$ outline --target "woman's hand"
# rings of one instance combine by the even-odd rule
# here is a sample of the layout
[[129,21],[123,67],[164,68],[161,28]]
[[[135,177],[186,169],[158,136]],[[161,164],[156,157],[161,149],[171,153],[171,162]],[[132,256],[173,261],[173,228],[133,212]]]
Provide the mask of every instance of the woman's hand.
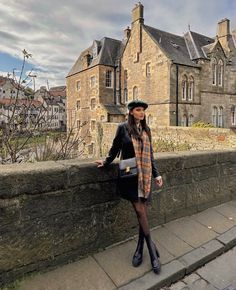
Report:
[[104,161],[102,160],[97,160],[93,163],[95,163],[99,165],[96,167],[100,168],[98,167],[103,167],[104,165]]
[[155,178],[155,182],[158,187],[162,187],[163,185],[163,180],[161,176],[157,176],[159,177]]

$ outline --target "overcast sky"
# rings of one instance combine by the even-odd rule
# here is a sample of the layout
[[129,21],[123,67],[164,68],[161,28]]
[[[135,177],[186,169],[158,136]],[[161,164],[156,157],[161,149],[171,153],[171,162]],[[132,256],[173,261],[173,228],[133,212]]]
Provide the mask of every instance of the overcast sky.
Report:
[[[123,29],[131,23],[131,11],[138,1],[124,0],[44,0],[39,1],[31,0],[0,0],[0,75],[5,75],[15,69],[20,69],[22,50],[25,49],[33,55],[32,60],[26,65],[26,70],[33,68],[37,75],[36,86],[46,85],[47,81],[51,87],[57,85],[64,85],[66,76],[82,50],[91,45],[94,39],[99,40],[105,36],[122,40]],[[231,19],[231,30],[236,29],[236,0],[143,0],[144,10],[144,20],[145,24],[173,33],[181,35],[187,31],[189,25],[193,31],[212,37],[216,34],[217,22],[225,17]]]

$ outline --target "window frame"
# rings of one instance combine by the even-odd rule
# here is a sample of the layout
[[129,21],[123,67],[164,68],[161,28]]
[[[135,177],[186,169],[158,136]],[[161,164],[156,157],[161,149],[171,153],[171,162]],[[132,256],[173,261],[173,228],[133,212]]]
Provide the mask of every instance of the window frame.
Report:
[[105,87],[108,88],[113,88],[113,73],[111,69],[107,69],[109,70],[106,70],[105,75]]

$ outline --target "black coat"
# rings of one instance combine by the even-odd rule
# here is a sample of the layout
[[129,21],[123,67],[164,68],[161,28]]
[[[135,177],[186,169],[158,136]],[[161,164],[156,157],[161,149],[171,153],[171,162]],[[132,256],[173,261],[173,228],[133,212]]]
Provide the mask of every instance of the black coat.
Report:
[[[128,131],[127,122],[119,124],[117,129],[115,137],[113,141],[112,146],[104,162],[104,166],[110,164],[120,153],[121,159],[127,159],[135,157],[135,153],[131,137]],[[129,177],[129,181],[125,181],[118,178],[118,191],[121,195],[124,198],[135,202],[138,198],[138,177],[130,178]],[[160,175],[154,160],[152,146],[151,147],[151,158],[152,170],[152,174],[154,178]]]

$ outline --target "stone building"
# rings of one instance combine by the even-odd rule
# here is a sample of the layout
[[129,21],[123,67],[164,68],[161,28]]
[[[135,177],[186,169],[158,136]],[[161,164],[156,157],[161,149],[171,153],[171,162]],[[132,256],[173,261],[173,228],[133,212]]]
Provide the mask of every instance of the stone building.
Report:
[[42,103],[45,111],[44,115],[45,121],[45,126],[49,129],[66,131],[66,120],[67,116],[66,111],[66,88],[65,86],[61,86],[53,87],[48,90],[45,86],[43,86],[35,92],[34,98]]
[[144,6],[139,2],[132,11],[132,19],[131,28],[124,29],[124,37],[122,41],[104,37],[101,41],[94,41],[91,47],[82,52],[67,76],[67,84],[68,108],[69,112],[68,125],[78,127],[82,122],[87,121],[90,138],[89,142],[93,142],[93,134],[96,135],[96,122],[118,122],[125,118],[125,104],[136,98],[145,100],[150,105],[147,114],[147,121],[151,127],[157,124],[166,126],[189,126],[194,122],[201,121],[212,124],[217,127],[228,127],[236,126],[236,30],[230,33],[230,21],[226,18],[218,23],[217,35],[213,38],[189,30],[182,36],[172,34],[149,26],[144,23]]

